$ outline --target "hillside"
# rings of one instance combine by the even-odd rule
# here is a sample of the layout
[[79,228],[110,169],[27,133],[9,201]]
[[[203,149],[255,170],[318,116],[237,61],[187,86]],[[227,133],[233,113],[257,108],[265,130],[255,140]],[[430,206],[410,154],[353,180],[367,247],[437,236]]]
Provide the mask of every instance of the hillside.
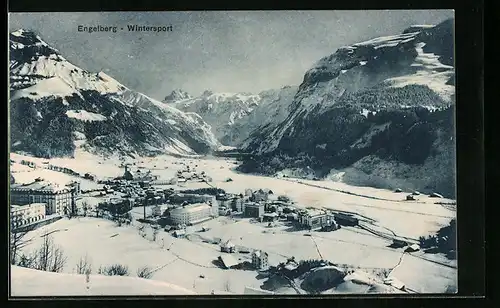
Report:
[[412,26],[399,35],[382,37],[340,48],[335,53],[320,60],[304,75],[304,79],[291,103],[288,116],[278,124],[254,131],[246,144],[246,149],[257,155],[245,161],[239,171],[269,174],[292,168],[297,168],[315,177],[332,177],[350,184],[391,188],[402,186],[425,191],[439,191],[449,196],[455,196],[454,84],[453,49],[453,20],[448,20],[436,26]]
[[36,156],[47,157],[73,156],[76,148],[82,148],[88,151],[106,155],[113,153],[124,155],[151,155],[163,153],[181,154],[194,154],[207,153],[217,148],[219,144],[211,132],[209,127],[197,114],[188,114],[127,88],[103,72],[92,73],[71,64],[58,51],[47,44],[38,35],[29,31],[19,30],[10,34],[10,108],[11,130],[11,150],[28,152]]

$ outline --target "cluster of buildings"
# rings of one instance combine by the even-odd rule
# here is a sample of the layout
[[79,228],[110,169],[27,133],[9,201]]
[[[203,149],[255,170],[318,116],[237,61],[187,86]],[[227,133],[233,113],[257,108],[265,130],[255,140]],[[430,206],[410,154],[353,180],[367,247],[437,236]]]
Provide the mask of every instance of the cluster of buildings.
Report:
[[136,172],[129,170],[128,165],[125,165],[125,169],[124,173],[122,177],[117,179],[122,179],[130,181],[141,182],[145,182],[149,183],[150,182],[158,179],[158,177],[157,176],[152,174],[151,171],[148,170],[141,172],[141,170],[137,168]]
[[332,226],[333,225],[334,227],[336,223],[333,215],[325,210],[308,209],[302,210],[298,212],[297,222],[301,225],[307,228],[312,230],[319,229]]
[[151,182],[158,178],[150,173],[150,171],[143,171],[137,170],[137,172],[132,172],[126,165],[124,175],[111,180],[103,181],[98,182],[105,185],[100,192],[101,196],[113,195],[117,192],[121,193],[120,199],[132,206],[157,205],[164,204],[169,196],[174,193],[173,189],[160,189],[152,187]]
[[204,171],[200,172],[197,172],[196,169],[197,166],[193,167],[188,166],[190,165],[185,165],[184,169],[180,170],[177,171],[176,176],[172,179],[170,184],[184,183],[188,181],[190,181],[211,182],[212,180]]
[[[220,256],[219,260],[221,260],[226,268],[231,268],[240,263],[234,258],[229,255],[228,254],[237,252],[237,248],[229,239],[220,245],[221,252],[227,253]],[[260,250],[254,250],[251,255],[251,260],[253,268],[257,270],[267,270],[269,267],[268,258],[269,256],[267,252]]]
[[76,197],[81,193],[80,183],[75,181],[71,182],[64,186],[48,182],[38,177],[34,182],[23,184],[15,183],[11,183],[10,190],[11,218],[13,226],[17,227],[33,223],[43,219],[48,215],[62,215],[76,211]]
[[321,230],[331,231],[336,230],[342,226],[357,226],[359,222],[358,218],[346,213],[334,212],[324,210],[312,209],[299,210],[296,220],[298,224],[305,228],[312,230],[323,229]]

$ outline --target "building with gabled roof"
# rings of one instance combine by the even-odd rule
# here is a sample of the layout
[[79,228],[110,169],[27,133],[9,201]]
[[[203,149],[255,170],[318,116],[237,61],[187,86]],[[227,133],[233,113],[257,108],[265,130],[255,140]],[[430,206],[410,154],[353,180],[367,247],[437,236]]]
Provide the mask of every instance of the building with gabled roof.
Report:
[[231,255],[227,254],[224,254],[220,256],[219,255],[219,259],[223,264],[226,269],[229,269],[239,264],[238,260],[237,260]]
[[125,171],[123,177],[124,179],[129,180],[133,180],[135,176],[133,172],[128,169],[128,166],[125,166]]
[[268,259],[268,253],[265,252],[261,250],[256,250],[252,252],[252,263],[255,269],[260,270],[264,270],[269,268]]
[[229,240],[228,240],[220,245],[222,253],[223,252],[231,253],[236,252],[236,246]]

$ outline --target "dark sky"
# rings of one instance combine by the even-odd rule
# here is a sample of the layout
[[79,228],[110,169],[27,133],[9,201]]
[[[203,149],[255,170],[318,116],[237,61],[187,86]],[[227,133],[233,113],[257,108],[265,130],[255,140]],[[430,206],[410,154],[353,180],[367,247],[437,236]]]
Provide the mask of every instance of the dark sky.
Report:
[[[207,89],[217,92],[257,92],[289,85],[299,85],[305,72],[319,59],[333,53],[338,47],[380,36],[398,34],[411,24],[436,24],[454,15],[452,10],[392,11],[277,11],[229,12],[168,12],[14,13],[9,14],[9,26],[11,31],[21,28],[35,30],[48,43],[59,50],[70,62],[84,69],[95,72],[104,71],[125,85],[160,100],[174,89],[180,88],[196,96]],[[167,26],[172,25],[173,32],[154,33],[120,31],[116,32],[85,33],[77,31],[78,25],[94,26],[98,25],[124,27],[130,24]]]

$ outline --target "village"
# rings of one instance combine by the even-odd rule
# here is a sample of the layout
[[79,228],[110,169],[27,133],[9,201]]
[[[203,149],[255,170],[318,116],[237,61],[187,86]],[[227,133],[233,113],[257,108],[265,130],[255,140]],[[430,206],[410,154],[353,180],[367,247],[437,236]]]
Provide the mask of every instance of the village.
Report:
[[[275,192],[272,188],[256,187],[233,190],[227,189],[235,180],[231,177],[218,178],[215,182],[211,173],[194,160],[186,161],[181,160],[173,163],[170,167],[142,166],[136,162],[120,163],[121,174],[113,177],[98,176],[90,172],[77,172],[70,168],[56,167],[50,164],[19,161],[20,165],[35,169],[40,168],[68,174],[72,177],[65,185],[52,183],[39,176],[29,183],[17,183],[15,176],[11,173],[12,228],[23,228],[34,225],[46,226],[62,218],[93,217],[114,222],[118,226],[148,226],[163,249],[169,250],[168,241],[183,241],[208,248],[219,253],[209,263],[222,270],[254,271],[262,277],[282,277],[297,293],[304,292],[308,287],[299,287],[293,279],[307,272],[322,268],[333,273],[324,281],[327,285],[339,280],[348,280],[353,273],[345,257],[339,262],[322,255],[318,243],[332,236],[341,237],[339,232],[361,232],[385,241],[389,250],[393,250],[398,257],[403,253],[420,253],[419,239],[394,234],[373,223],[373,219],[352,211],[338,210],[301,204],[286,194]],[[270,249],[258,242],[289,235],[300,236],[315,247],[312,252],[296,254],[291,251]],[[408,292],[408,287],[398,279],[391,277],[380,277],[381,284],[396,292]],[[403,202],[415,201],[421,194],[415,190],[401,197]],[[276,292],[249,285],[244,288],[246,293]],[[261,234],[257,243],[254,234],[250,236],[241,231],[249,229]],[[226,225],[238,225],[240,229],[223,230]],[[197,279],[204,279],[205,274],[199,274]],[[437,194],[428,198],[443,198]],[[297,243],[303,240],[294,239]],[[401,194],[397,189],[394,193]]]

